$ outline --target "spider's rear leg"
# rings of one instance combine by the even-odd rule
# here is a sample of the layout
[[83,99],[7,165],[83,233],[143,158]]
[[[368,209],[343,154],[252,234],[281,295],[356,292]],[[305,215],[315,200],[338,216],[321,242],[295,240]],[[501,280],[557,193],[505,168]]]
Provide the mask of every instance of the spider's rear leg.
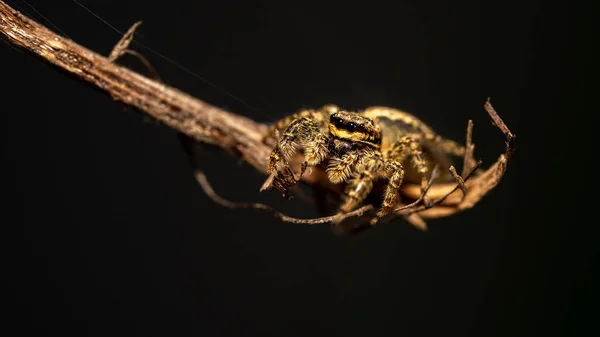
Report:
[[263,141],[265,144],[267,139],[272,138],[279,137],[277,134],[289,126],[293,122],[297,119],[305,117],[312,120],[319,125],[321,132],[326,132],[327,130],[329,119],[329,115],[338,109],[336,106],[331,105],[327,105],[318,110],[309,109],[300,111],[291,115],[285,117],[272,124],[269,128],[266,135],[264,136]]
[[466,147],[450,139],[444,138],[438,135],[428,135],[424,138],[439,148],[442,152],[458,157],[464,157],[466,151]]
[[[307,167],[316,165],[325,159],[328,153],[327,145],[329,140],[327,136],[321,133],[319,124],[312,120],[306,117],[301,117],[293,121],[287,128],[279,141],[275,146],[270,155],[269,161],[268,172],[271,173],[282,168],[286,171],[290,171],[289,162],[296,151],[298,147],[303,147],[305,159],[302,165],[302,175]],[[278,188],[285,195],[294,184],[289,179]],[[280,167],[282,161],[284,166]]]
[[[417,139],[411,136],[404,136],[397,142],[393,146],[388,153],[388,158],[391,159],[397,158],[401,159],[410,156],[414,165],[416,166],[418,172],[421,176],[421,181],[420,185],[422,194],[423,196],[428,185],[428,179],[427,175],[429,171],[428,163],[423,156],[423,150]],[[431,202],[429,197],[425,195],[423,199],[424,204],[428,206]]]

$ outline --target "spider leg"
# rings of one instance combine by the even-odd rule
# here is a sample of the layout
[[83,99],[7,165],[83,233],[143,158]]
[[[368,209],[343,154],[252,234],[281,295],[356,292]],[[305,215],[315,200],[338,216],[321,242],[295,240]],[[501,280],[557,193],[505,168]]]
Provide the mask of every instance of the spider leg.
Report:
[[[429,171],[427,162],[423,156],[423,151],[421,146],[415,137],[411,136],[404,136],[397,142],[393,146],[388,153],[388,158],[399,158],[400,161],[408,155],[411,157],[413,163],[417,168],[417,170],[421,176],[421,192],[423,195],[428,185],[428,180],[427,175]],[[423,201],[426,205],[432,202],[425,194]]]
[[282,159],[287,163],[295,153],[298,147],[304,148],[305,160],[305,165],[315,165],[321,162],[327,154],[327,147],[328,137],[321,133],[317,124],[309,118],[302,117],[293,121],[287,128],[279,141],[270,154],[269,167],[268,172],[271,173]]
[[405,173],[401,163],[398,161],[392,160],[390,161],[386,161],[384,165],[383,170],[389,179],[388,183],[385,190],[381,207],[374,218],[370,220],[370,225],[374,225],[384,216],[392,212],[397,202],[399,195],[398,191],[402,184]]
[[263,189],[270,189],[271,186],[275,186],[284,196],[288,196],[288,191],[294,186],[299,178],[295,178],[293,172],[288,164],[299,147],[303,148],[305,159],[301,167],[301,176],[309,165],[311,166],[316,165],[325,159],[328,153],[328,149],[327,145],[329,141],[328,137],[321,132],[318,124],[314,121],[304,116],[293,121],[287,128],[279,141],[274,147],[270,155],[269,162],[268,171],[271,176],[275,175],[272,181],[267,180],[263,186]]
[[382,161],[380,157],[376,156],[374,152],[366,152],[364,159],[364,169],[356,170],[352,179],[346,188],[344,194],[345,199],[343,203],[339,208],[337,219],[334,219],[334,224],[338,224],[341,220],[341,215],[349,212],[356,208],[368,195],[372,190],[374,181],[377,173],[381,167]]
[[332,183],[336,184],[344,182],[349,178],[352,172],[353,165],[359,161],[362,152],[357,151],[353,151],[345,154],[340,158],[333,158],[330,160],[326,171],[329,179]]
[[298,119],[303,117],[310,118],[314,112],[314,110],[303,110],[298,112],[291,115],[285,117],[277,121],[270,126],[264,139],[271,138],[278,138],[278,133],[283,130],[284,130],[293,122]]
[[457,157],[464,157],[466,151],[466,147],[450,139],[446,139],[438,135],[430,134],[424,137],[425,139],[433,144],[443,152]]
[[301,118],[308,118],[315,122],[318,125],[321,132],[326,133],[328,128],[329,115],[335,111],[337,111],[337,107],[333,106],[325,106],[318,110],[314,110],[310,109],[300,111],[291,115],[285,117],[272,124],[269,128],[264,138],[265,141],[271,138],[276,138],[278,133],[284,130],[295,120]]

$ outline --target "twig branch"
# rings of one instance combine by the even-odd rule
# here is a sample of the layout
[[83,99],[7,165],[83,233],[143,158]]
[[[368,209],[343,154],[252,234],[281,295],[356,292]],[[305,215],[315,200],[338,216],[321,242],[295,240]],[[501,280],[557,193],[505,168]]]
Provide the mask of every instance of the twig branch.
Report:
[[[265,141],[268,126],[223,110],[155,80],[150,79],[115,63],[119,56],[129,53],[139,57],[143,62],[148,63],[139,53],[127,49],[139,21],[128,31],[107,58],[51,31],[47,28],[21,14],[0,0],[0,37],[38,56],[47,62],[83,80],[107,93],[116,100],[142,111],[168,126],[198,141],[215,145],[240,157],[266,176],[268,159],[273,139]],[[443,199],[436,207],[424,209],[419,213],[420,218],[413,217],[415,223],[424,228],[423,218],[444,217],[473,206],[489,191],[497,185],[505,171],[514,136],[492,107],[488,99],[484,107],[493,121],[507,137],[505,153],[485,171],[472,177],[467,182],[468,176],[463,178],[454,173],[457,184],[438,184],[430,186],[427,196]],[[339,194],[339,187],[329,183],[324,173],[315,168],[315,172],[302,176],[302,181],[323,186]],[[464,162],[463,175],[477,164],[472,156],[474,146],[471,142],[472,122],[469,122],[467,136],[467,154]],[[405,185],[402,193],[409,199],[420,200],[421,192],[418,185]],[[268,206],[254,207],[268,209],[284,220],[301,223],[306,220],[288,217],[275,211]],[[211,190],[204,176],[196,174],[197,180],[209,195]],[[374,208],[370,204],[350,214],[359,215]],[[310,220],[316,223],[331,222],[329,217]],[[462,196],[453,192],[462,189]],[[225,202],[212,195],[213,199]]]
[[475,146],[472,142],[473,120],[469,120],[467,128],[466,144],[465,146],[466,152],[464,157],[462,175],[464,176],[475,166],[474,157],[473,159]]
[[[268,205],[260,203],[240,203],[232,202],[223,198],[216,193],[210,184],[206,176],[202,171],[195,169],[194,172],[194,177],[206,194],[215,202],[225,207],[232,208],[249,208],[265,210],[270,212],[283,221],[298,224],[307,224],[312,225],[316,224],[331,223],[336,216],[330,216],[317,218],[305,219],[297,218],[288,216],[276,210]],[[360,217],[365,213],[373,210],[373,205],[366,205],[351,212],[342,215],[342,220],[354,216]]]

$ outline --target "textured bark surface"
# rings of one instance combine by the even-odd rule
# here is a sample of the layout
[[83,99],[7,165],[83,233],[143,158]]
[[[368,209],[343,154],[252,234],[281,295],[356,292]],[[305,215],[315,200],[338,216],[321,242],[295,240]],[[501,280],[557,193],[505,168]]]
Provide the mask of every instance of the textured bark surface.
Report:
[[232,114],[206,103],[176,89],[150,79],[112,62],[116,57],[116,53],[112,53],[109,59],[56,34],[45,27],[19,13],[0,1],[0,34],[10,42],[38,55],[43,59],[105,91],[115,99],[140,110],[169,126],[199,141],[216,145],[228,150],[233,150],[259,171],[266,172],[266,162],[270,149],[262,143],[262,137],[266,130],[266,126],[239,115]]

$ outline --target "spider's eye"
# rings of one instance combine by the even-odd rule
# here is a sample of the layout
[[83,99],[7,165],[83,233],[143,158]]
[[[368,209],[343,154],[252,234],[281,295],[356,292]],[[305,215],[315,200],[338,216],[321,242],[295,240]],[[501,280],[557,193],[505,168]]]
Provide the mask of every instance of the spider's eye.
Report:
[[334,122],[336,127],[341,128],[344,126],[344,120],[340,118],[336,118]]
[[365,126],[361,124],[360,123],[357,127],[357,130],[362,133],[366,133],[367,132]]
[[355,123],[351,122],[347,124],[347,130],[351,132],[354,132],[356,130],[357,126]]

